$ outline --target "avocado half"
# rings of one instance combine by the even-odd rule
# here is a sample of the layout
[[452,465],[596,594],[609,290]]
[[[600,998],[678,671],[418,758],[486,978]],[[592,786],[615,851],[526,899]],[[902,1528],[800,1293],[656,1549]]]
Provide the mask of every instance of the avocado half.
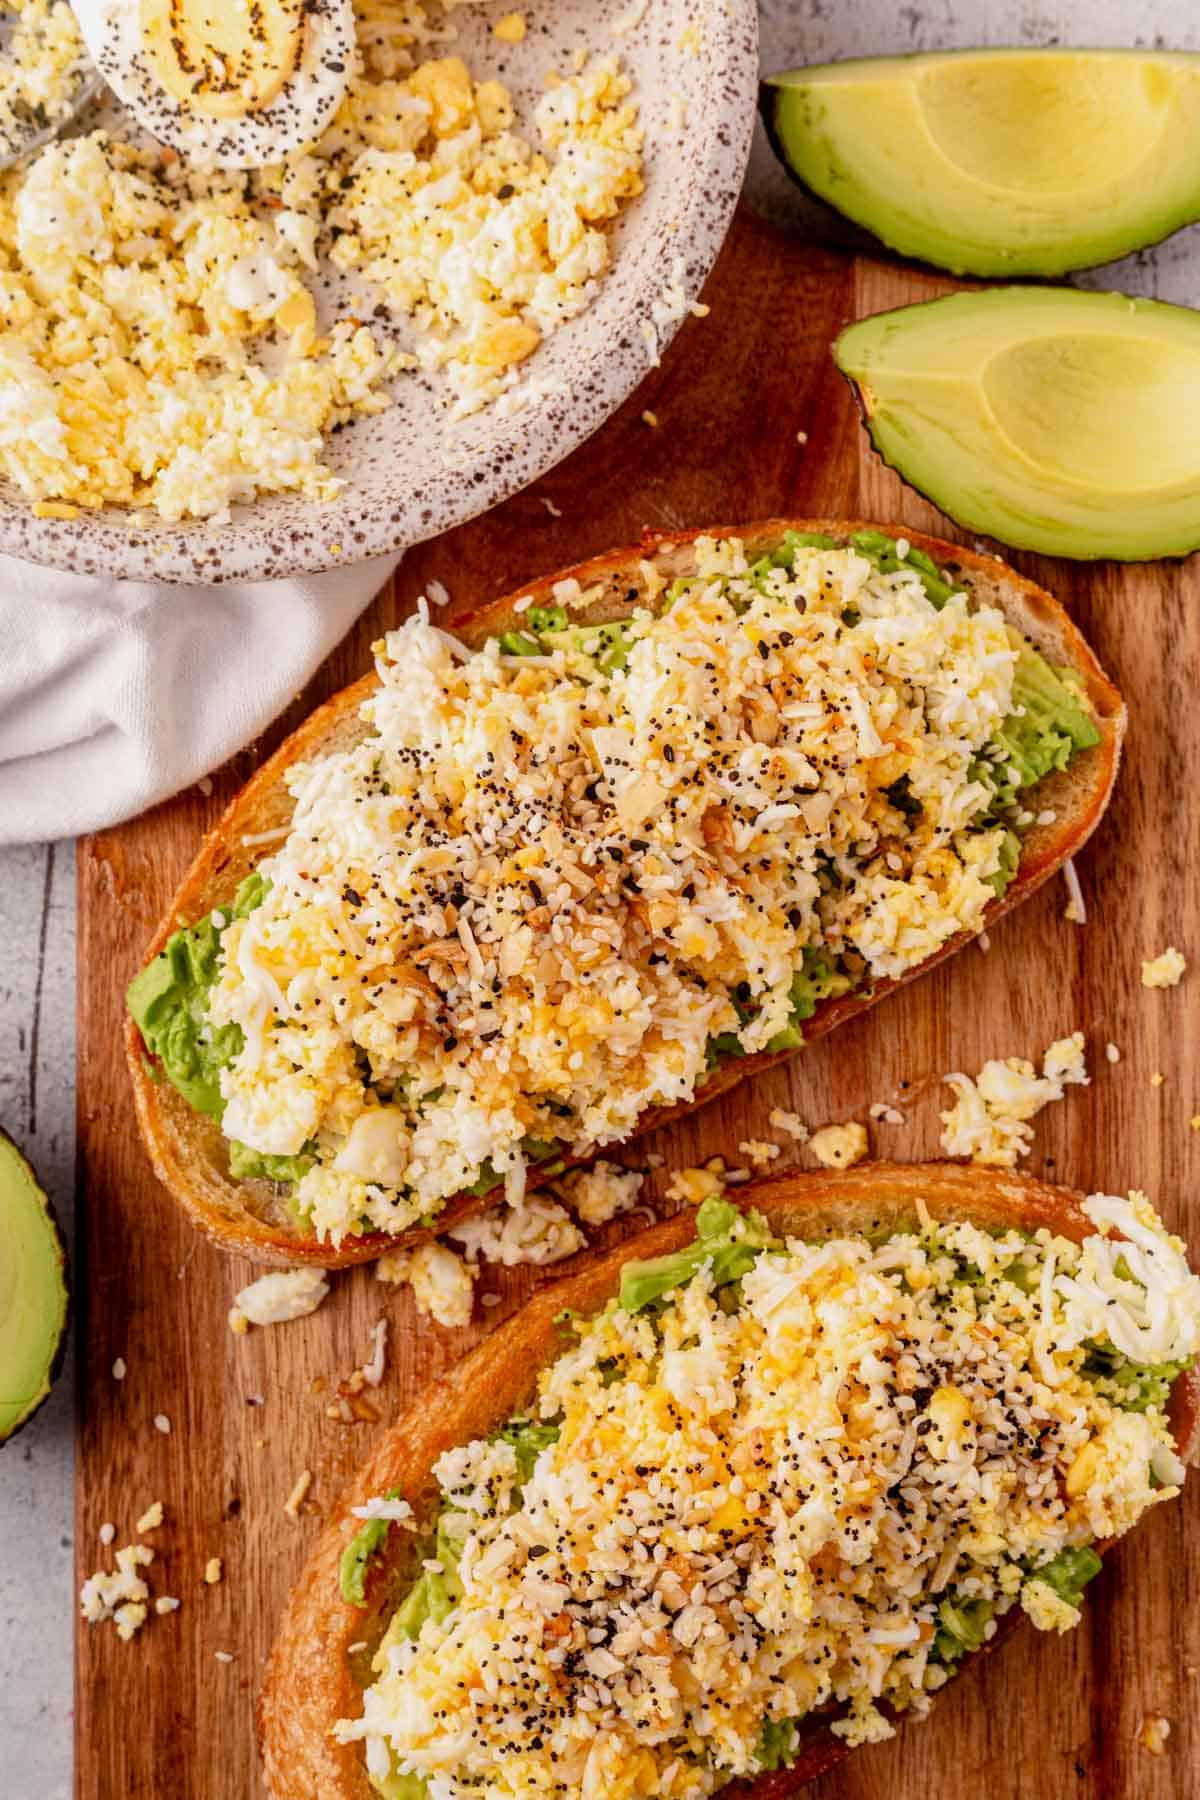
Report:
[[69,1296],[66,1251],[55,1215],[28,1162],[9,1137],[0,1129],[0,1445],[9,1439],[34,1415],[48,1395],[61,1365],[66,1336]]
[[958,294],[873,315],[845,329],[833,344],[834,361],[853,387],[876,452],[908,482],[963,527],[1015,547],[1081,560],[1107,558],[1129,561],[1185,555],[1200,547],[1200,311],[1111,293],[1018,286]]
[[899,253],[956,273],[984,276],[1050,276],[1116,259],[1158,241],[1200,217],[1200,54],[1132,50],[1009,49],[873,58],[799,68],[767,79],[760,98],[764,120],[778,155],[799,182]]

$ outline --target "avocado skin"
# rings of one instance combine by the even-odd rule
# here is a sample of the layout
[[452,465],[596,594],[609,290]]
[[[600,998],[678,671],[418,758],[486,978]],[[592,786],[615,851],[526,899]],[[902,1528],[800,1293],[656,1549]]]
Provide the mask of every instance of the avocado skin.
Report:
[[[22,1171],[40,1205],[41,1213],[55,1256],[59,1304],[61,1308],[56,1346],[46,1368],[42,1391],[8,1429],[0,1425],[0,1448],[13,1441],[38,1413],[48,1398],[62,1370],[66,1352],[72,1308],[69,1259],[65,1240],[53,1204],[41,1186],[30,1163],[14,1140],[0,1126],[0,1222],[5,1215],[5,1185],[13,1178],[19,1179]],[[11,1175],[4,1166],[10,1157],[18,1165]]]
[[[1140,562],[1188,557],[1200,548],[1200,452],[1186,480],[1179,476],[1155,491],[1092,480],[1083,465],[1065,477],[1061,472],[1072,453],[1086,461],[1094,422],[1048,445],[1060,466],[1042,470],[1036,484],[1020,471],[1026,448],[1008,444],[981,383],[990,362],[1004,352],[1036,347],[1043,338],[1070,338],[1073,315],[1081,345],[1093,330],[1118,342],[1126,326],[1136,338],[1178,346],[1181,378],[1200,355],[1200,310],[1098,290],[1016,284],[957,292],[871,315],[845,328],[832,345],[833,361],[848,382],[875,452],[900,478],[963,528],[1011,547],[1078,561]],[[1104,392],[1112,408],[1105,428],[1114,442],[1129,442],[1124,402],[1138,395],[1115,384]],[[888,352],[909,335],[917,341],[917,371],[889,365]],[[979,346],[971,366],[962,355],[963,320],[973,321]],[[965,400],[978,399],[979,443],[973,455]],[[922,385],[933,379],[940,382],[936,408]],[[1033,323],[1026,332],[1011,327],[1024,316]],[[1128,450],[1133,464],[1140,452],[1135,439]]]
[[[795,166],[783,121],[788,106],[789,76],[817,75],[825,65],[816,64],[770,75],[760,83],[759,110],[771,149],[793,183],[804,193],[873,238],[886,249],[909,262],[958,275],[985,278],[1053,278],[1081,269],[1094,268],[1157,245],[1200,220],[1200,176],[1189,195],[1172,207],[1154,206],[1148,196],[1144,223],[1136,229],[1130,220],[1116,230],[1099,228],[1093,223],[1080,240],[1064,234],[1060,241],[1025,247],[947,242],[940,250],[922,243],[913,228],[898,231],[888,217],[887,196],[878,196],[879,213],[875,211],[875,197],[855,189],[854,181],[842,173],[839,199],[827,187],[817,185]],[[884,71],[928,60],[976,59],[985,66],[990,58],[998,63],[1015,52],[1009,49],[965,50],[846,59]],[[1140,57],[1147,61],[1184,62],[1188,53],[1129,50],[1072,52],[1057,46],[1040,53],[1047,56]],[[1016,53],[1033,58],[1039,53],[1023,48]]]

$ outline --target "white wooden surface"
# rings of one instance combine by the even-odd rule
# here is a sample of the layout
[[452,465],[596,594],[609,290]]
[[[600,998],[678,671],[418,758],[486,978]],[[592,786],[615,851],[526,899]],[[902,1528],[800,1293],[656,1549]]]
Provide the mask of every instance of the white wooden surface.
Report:
[[[0,1456],[0,1792],[9,1800],[68,1800],[70,1789],[71,1631],[72,1379],[70,1368],[43,1414]],[[68,1226],[72,1211],[74,1128],[74,858],[69,845],[0,849],[0,1123],[26,1147]],[[1200,49],[1200,17],[1190,0],[863,0],[763,0],[763,65],[767,69],[846,56],[984,44],[1141,44]],[[1199,226],[1148,252],[1079,278],[1082,283],[1200,304],[1200,232]],[[775,164],[759,132],[751,165],[749,193],[762,210],[828,242],[853,243],[844,225],[799,195]]]

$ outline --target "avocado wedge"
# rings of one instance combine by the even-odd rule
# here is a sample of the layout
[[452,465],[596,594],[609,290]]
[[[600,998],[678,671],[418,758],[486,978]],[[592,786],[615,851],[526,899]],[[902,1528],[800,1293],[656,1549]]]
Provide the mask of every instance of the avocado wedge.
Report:
[[1130,561],[1185,555],[1200,547],[1200,311],[1111,293],[1018,286],[958,294],[877,314],[845,329],[832,346],[835,362],[854,387],[872,444],[884,461],[961,526],[1013,546],[1081,560],[1108,558]]
[[49,1393],[60,1366],[66,1332],[68,1293],[65,1248],[50,1202],[38,1184],[31,1167],[11,1139],[0,1130],[0,1445],[13,1436],[36,1412]]
[[1196,153],[1196,121],[1200,114],[1200,55],[1138,50],[1005,49],[882,57],[800,68],[769,78],[762,91],[762,113],[778,156],[803,185],[898,252],[956,273],[986,276],[1056,275],[1128,255],[1200,218],[1200,159]]

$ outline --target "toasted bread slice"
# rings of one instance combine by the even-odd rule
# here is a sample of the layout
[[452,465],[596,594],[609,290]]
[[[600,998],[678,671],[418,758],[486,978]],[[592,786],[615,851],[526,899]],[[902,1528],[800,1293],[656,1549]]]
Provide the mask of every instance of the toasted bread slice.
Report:
[[[904,536],[962,582],[979,602],[994,605],[1051,663],[1074,670],[1090,705],[1102,741],[1038,785],[1039,809],[1053,813],[1053,823],[1033,826],[1024,837],[1019,869],[1004,894],[985,911],[985,928],[1011,910],[1060,868],[1086,841],[1106,807],[1117,772],[1126,716],[1121,697],[1058,601],[997,559],[895,526],[893,535]],[[431,1234],[417,1226],[395,1237],[373,1232],[332,1245],[297,1225],[270,1181],[234,1179],[229,1173],[226,1141],[215,1121],[196,1112],[166,1080],[156,1078],[135,1023],[126,1023],[126,1046],[139,1124],[156,1173],[197,1227],[216,1243],[266,1264],[343,1266],[376,1258],[389,1248],[417,1243]],[[294,764],[351,747],[367,733],[359,709],[379,684],[374,672],[327,701],[265,762],[209,833],[146,952],[147,963],[161,950],[173,932],[226,902],[263,854],[260,838],[288,823],[293,805],[283,779]],[[631,592],[644,584],[638,565],[649,559],[669,581],[694,568],[694,542],[701,532],[647,535],[640,544],[550,575],[453,623],[458,636],[473,647],[520,621],[515,602],[528,595],[536,605],[551,601],[554,584],[573,576],[584,590],[603,588],[588,605],[572,609],[573,618],[590,624],[628,613]],[[638,1135],[704,1103],[797,1051],[753,1054],[719,1066],[688,1105],[650,1110],[639,1121]],[[774,546],[788,529],[824,532],[840,540],[876,527],[856,521],[781,520],[714,529],[702,535],[741,538],[752,555]],[[865,992],[822,1002],[804,1028],[809,1042],[875,1004],[902,981],[886,979]],[[436,1216],[439,1231],[495,1203],[491,1195],[458,1195]],[[974,934],[958,933],[902,982],[950,956]]]
[[[440,1499],[432,1468],[445,1450],[489,1434],[522,1410],[532,1400],[540,1371],[563,1353],[563,1337],[555,1321],[565,1307],[586,1315],[598,1311],[618,1292],[624,1263],[676,1251],[694,1238],[695,1213],[689,1210],[633,1236],[604,1255],[579,1257],[573,1273],[540,1289],[528,1303],[432,1388],[382,1439],[373,1455],[344,1492],[290,1598],[268,1665],[258,1713],[266,1778],[273,1800],[372,1800],[359,1745],[338,1745],[329,1735],[336,1720],[360,1713],[362,1689],[372,1681],[371,1662],[396,1605],[410,1586],[421,1544],[415,1532],[394,1530],[369,1566],[363,1607],[343,1602],[339,1588],[339,1558],[358,1526],[351,1509],[397,1487],[423,1524],[431,1525]],[[863,1164],[843,1174],[786,1174],[739,1190],[738,1201],[761,1212],[777,1235],[811,1238],[916,1228],[918,1199],[938,1221],[968,1221],[993,1230],[1046,1228],[1076,1242],[1095,1231],[1076,1192],[1023,1177],[949,1164],[878,1164]],[[849,1753],[824,1718],[809,1723],[797,1761],[790,1768],[726,1790],[765,1800],[792,1793]],[[1170,1419],[1181,1459],[1191,1460],[1196,1453],[1200,1415],[1200,1372],[1178,1377],[1171,1394]],[[1003,1622],[1011,1627],[1024,1615],[1013,1611]]]

